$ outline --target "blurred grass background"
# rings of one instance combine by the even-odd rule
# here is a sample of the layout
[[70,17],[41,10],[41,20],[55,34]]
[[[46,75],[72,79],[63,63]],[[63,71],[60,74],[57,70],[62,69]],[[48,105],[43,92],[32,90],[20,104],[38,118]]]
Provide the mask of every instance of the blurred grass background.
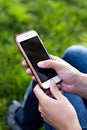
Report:
[[61,57],[66,48],[72,45],[76,45],[76,44],[80,45],[87,46],[87,2],[86,0],[80,1],[82,0],[46,0],[48,1],[42,0],[0,0],[0,130],[10,130],[6,123],[6,112],[9,105],[12,101],[14,99],[21,101],[31,79],[31,77],[27,76],[25,72],[25,68],[21,67],[21,63],[23,59],[14,41],[14,36],[24,31],[28,31],[28,30],[32,29],[36,30],[39,34],[47,49],[49,53]]

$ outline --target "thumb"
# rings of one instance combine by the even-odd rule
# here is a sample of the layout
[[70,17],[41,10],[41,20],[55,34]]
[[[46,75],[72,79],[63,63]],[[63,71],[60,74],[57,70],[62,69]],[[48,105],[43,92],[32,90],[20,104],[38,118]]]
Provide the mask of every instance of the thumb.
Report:
[[58,68],[60,71],[60,65],[57,61],[51,60],[50,59],[48,60],[42,61],[38,63],[38,66],[41,68],[54,68],[52,69],[56,70],[57,73]]
[[34,87],[34,89],[33,90],[35,95],[39,101],[44,99],[45,97],[46,99],[46,95],[47,96],[44,92],[40,87],[38,84]]
[[62,94],[58,88],[57,87],[54,81],[51,80],[50,85],[50,89],[51,93],[55,99],[57,99],[61,98]]

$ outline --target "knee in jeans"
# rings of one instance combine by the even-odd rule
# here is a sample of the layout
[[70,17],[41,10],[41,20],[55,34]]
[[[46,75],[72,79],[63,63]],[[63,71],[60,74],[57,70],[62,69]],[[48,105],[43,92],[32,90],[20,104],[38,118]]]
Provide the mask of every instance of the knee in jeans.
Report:
[[68,47],[63,56],[63,58],[67,57],[71,57],[77,55],[80,51],[81,50],[84,48],[85,47],[83,47],[79,45],[72,45],[74,46],[70,46],[69,49]]

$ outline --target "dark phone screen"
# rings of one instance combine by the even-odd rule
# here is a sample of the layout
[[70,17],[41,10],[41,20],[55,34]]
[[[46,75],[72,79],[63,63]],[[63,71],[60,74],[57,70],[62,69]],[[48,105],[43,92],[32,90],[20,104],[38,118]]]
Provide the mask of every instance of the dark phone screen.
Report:
[[26,54],[30,61],[37,74],[40,79],[42,83],[57,75],[55,71],[52,69],[47,69],[39,68],[37,65],[38,62],[40,61],[49,59],[49,57],[45,49],[41,43],[41,42],[38,37],[39,36],[36,36],[32,38],[19,43],[21,44],[21,45]]

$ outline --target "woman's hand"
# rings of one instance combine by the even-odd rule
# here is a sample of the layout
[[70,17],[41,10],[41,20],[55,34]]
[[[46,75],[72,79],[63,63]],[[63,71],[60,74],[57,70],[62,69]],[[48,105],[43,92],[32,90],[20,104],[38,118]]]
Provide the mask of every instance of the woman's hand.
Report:
[[[72,66],[65,61],[57,57],[53,56],[50,57],[53,59],[44,61],[38,63],[38,66],[41,68],[53,68],[57,73],[62,80],[62,82],[56,86],[58,87],[58,88],[62,90],[67,92],[76,94],[85,98],[87,98],[87,74],[84,74],[82,73]],[[30,69],[27,69],[26,73],[30,75],[32,75],[32,73]],[[27,66],[27,64],[25,60],[22,64],[23,66]]]
[[75,68],[65,61],[57,57],[53,56],[51,56],[53,60],[49,60],[43,61],[38,63],[38,66],[41,68],[53,68],[57,73],[62,80],[62,81],[59,85],[58,83],[58,87],[64,91],[71,93],[72,93],[76,94],[85,98],[87,98],[87,74],[84,74],[79,71]]
[[51,81],[50,90],[54,98],[52,98],[45,94],[41,88],[40,88],[38,84],[34,89],[34,92],[36,96],[39,101],[39,108],[38,108],[41,114],[41,115],[45,122],[46,122],[53,126],[55,129],[60,130],[81,130],[81,127],[80,127],[78,119],[75,111],[73,107],[70,103],[65,96],[63,96],[61,92],[60,92],[56,86],[53,81]]

